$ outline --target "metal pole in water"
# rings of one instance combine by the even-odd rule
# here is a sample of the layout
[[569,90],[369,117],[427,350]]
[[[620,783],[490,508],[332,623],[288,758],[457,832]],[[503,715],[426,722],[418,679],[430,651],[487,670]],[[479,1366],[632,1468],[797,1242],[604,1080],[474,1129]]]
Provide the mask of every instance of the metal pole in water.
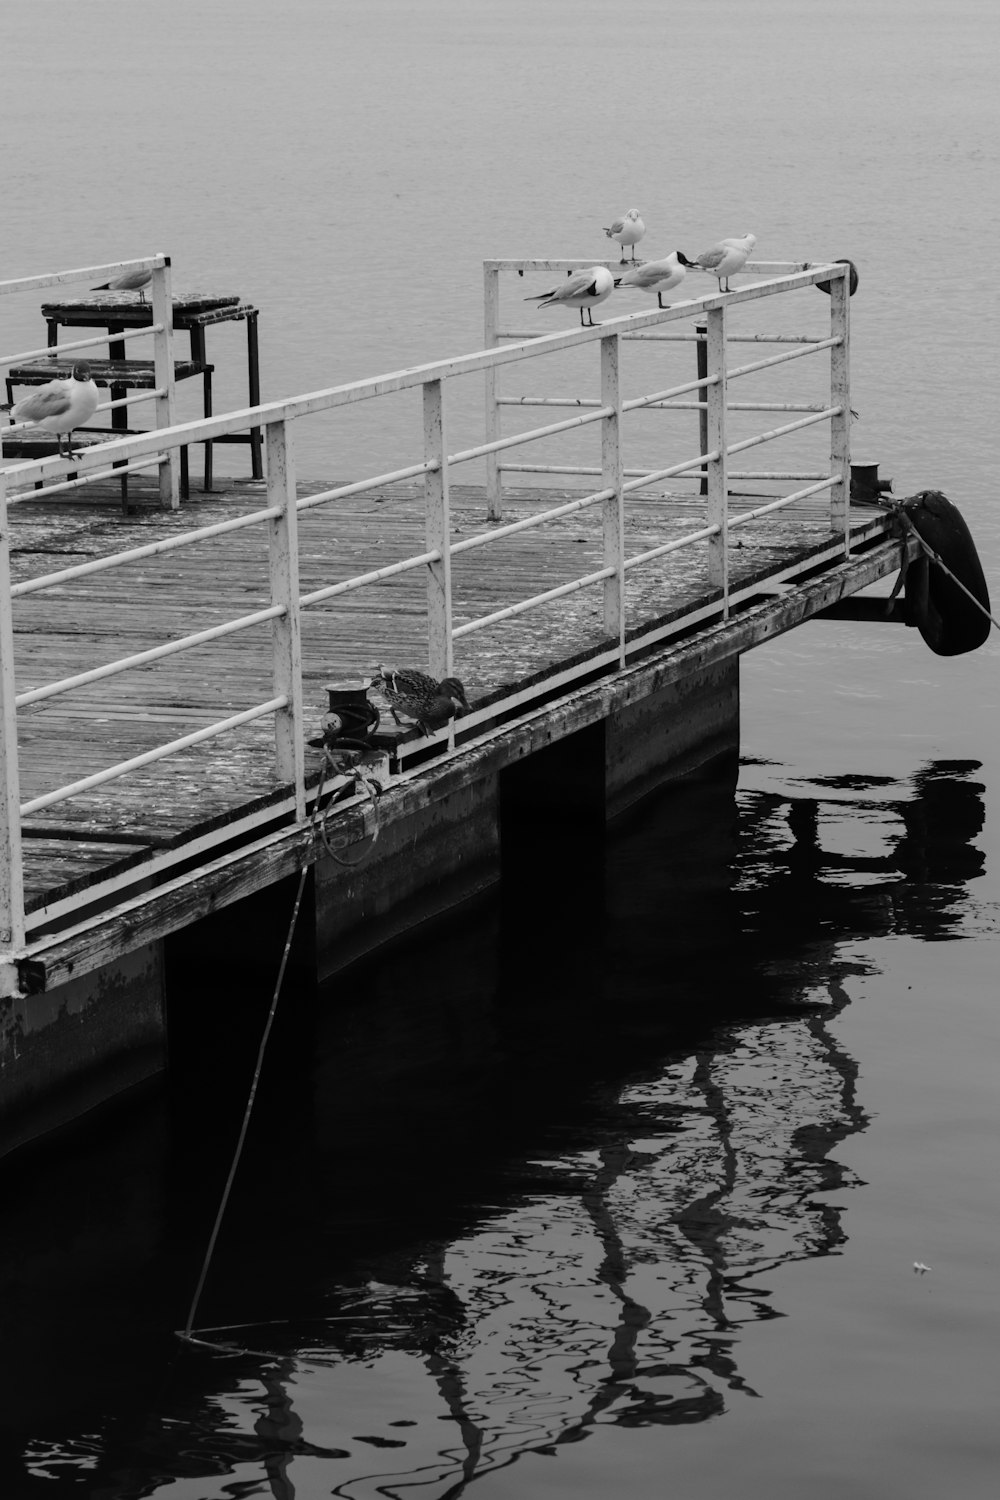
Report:
[[[698,339],[696,346],[697,376],[698,380],[706,380],[708,372],[707,324],[699,323],[694,326]],[[703,386],[698,389],[697,398],[700,404],[699,417],[699,453],[703,454],[708,451],[708,431],[707,388]],[[699,490],[699,495],[708,496],[708,470],[703,466],[700,471],[701,476]]]

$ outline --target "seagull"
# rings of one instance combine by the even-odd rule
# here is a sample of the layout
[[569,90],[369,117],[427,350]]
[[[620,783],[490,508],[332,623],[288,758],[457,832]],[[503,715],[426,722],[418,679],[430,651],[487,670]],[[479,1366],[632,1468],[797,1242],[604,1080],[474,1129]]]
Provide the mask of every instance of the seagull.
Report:
[[658,304],[661,308],[670,305],[662,303],[662,293],[680,285],[686,274],[685,266],[678,261],[680,252],[676,251],[664,258],[639,264],[614,280],[615,287],[634,288],[657,296]]
[[442,726],[457,714],[471,710],[463,685],[456,677],[446,677],[439,682],[427,674],[412,668],[396,669],[380,666],[378,674],[373,678],[369,686],[378,690],[387,701],[394,720],[398,725],[400,712],[416,722],[425,735]]
[[108,283],[91,289],[97,291],[139,291],[140,302],[145,302],[144,288],[152,281],[152,270],[146,269],[126,273]]
[[610,226],[603,227],[606,236],[618,242],[622,249],[621,264],[627,263],[624,251],[627,246],[632,246],[632,260],[635,260],[635,246],[646,232],[645,224],[638,210],[630,209],[622,219],[618,219]]
[[99,395],[88,364],[81,360],[75,364],[69,378],[54,380],[40,387],[28,396],[13,404],[5,404],[1,409],[8,411],[15,422],[25,422],[57,434],[59,452],[61,458],[63,435],[67,438],[67,458],[74,457],[71,444],[72,430],[85,424],[93,415],[98,405]]
[[[730,291],[729,276],[742,269],[756,243],[756,238],[752,233],[740,238],[724,239],[692,261],[681,252],[677,252],[681,265],[710,272],[716,276],[720,290]],[[727,286],[722,287],[723,278]]]
[[[581,326],[595,326],[590,309],[608,298],[615,286],[614,278],[605,267],[596,266],[575,273],[560,285],[547,292],[523,299],[537,301],[539,306],[564,305],[576,307],[580,312]],[[584,309],[587,309],[587,320],[584,319]]]

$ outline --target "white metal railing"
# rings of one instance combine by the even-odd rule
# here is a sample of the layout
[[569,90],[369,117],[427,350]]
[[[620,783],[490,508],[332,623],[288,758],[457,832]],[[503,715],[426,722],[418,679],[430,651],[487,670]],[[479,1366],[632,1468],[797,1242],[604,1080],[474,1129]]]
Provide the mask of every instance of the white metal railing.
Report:
[[[16,464],[0,473],[0,967],[45,922],[191,857],[195,843],[152,855],[148,863],[27,918],[24,909],[20,838],[21,818],[263,717],[274,716],[276,777],[291,790],[281,806],[301,821],[307,813],[300,626],[302,611],[415,569],[426,577],[428,667],[437,678],[453,673],[455,641],[587,587],[601,585],[605,647],[579,667],[559,670],[534,692],[553,688],[585,670],[625,664],[628,652],[664,635],[661,626],[626,644],[626,580],[635,569],[679,548],[704,544],[717,596],[697,617],[725,616],[741,594],[728,586],[727,532],[804,498],[827,491],[836,552],[848,551],[849,429],[847,267],[838,264],[788,270],[729,292],[578,328],[492,345],[473,354],[116,440],[68,459],[52,457]],[[17,599],[256,526],[267,528],[270,600],[260,609],[55,681],[15,691],[13,611]],[[87,483],[116,463],[131,464],[252,427],[264,427],[266,436],[267,505],[257,511],[11,584],[7,504],[18,500],[18,487],[42,480],[51,494],[71,467]],[[21,803],[17,756],[17,710],[266,623],[271,629],[271,691],[264,700],[182,737]],[[602,432],[599,488],[526,517],[451,542],[449,487],[452,469],[461,464],[598,423]],[[455,556],[592,507],[601,507],[603,566],[476,619],[453,623],[451,563]],[[299,582],[297,529],[299,512],[422,476],[425,505],[425,547],[411,556],[303,594]],[[299,498],[289,424],[303,418],[416,387],[422,392],[423,458],[405,467]],[[505,437],[498,429],[498,370],[597,343],[600,347],[600,397],[579,402],[573,416]],[[727,443],[728,382],[777,363],[829,350],[830,404],[808,407],[794,419],[738,442]],[[829,338],[794,338],[794,349],[727,370],[727,313],[733,306],[813,285],[818,279],[831,282]],[[830,422],[830,465],[803,487],[732,516],[728,507],[729,456],[822,422]],[[622,396],[622,342],[647,335],[694,316],[706,324],[707,374],[627,400]],[[703,524],[630,557],[625,556],[625,500],[630,493],[673,476],[707,469],[708,487]],[[626,469],[624,418],[640,408],[691,410],[704,408],[708,440],[700,453],[653,469]],[[487,378],[486,442],[449,452],[445,392],[450,381],[479,372]],[[462,729],[470,729],[530,696],[526,691],[463,718]],[[795,403],[742,403],[738,409],[799,412]],[[258,825],[250,817],[214,836],[221,840]],[[674,404],[692,391],[704,393],[705,402]]]
[[[96,277],[116,278],[128,272],[149,271],[152,324],[118,332],[112,337],[115,344],[153,336],[154,387],[150,390],[99,404],[97,411],[110,411],[153,400],[155,429],[172,428],[175,418],[175,392],[173,346],[173,315],[170,258],[160,254],[150,257],[0,281],[0,296],[34,291],[86,281],[89,285]],[[175,509],[179,505],[179,450],[174,447],[138,464],[128,464],[98,476],[91,469],[83,479],[69,480],[37,492],[36,498],[93,483],[97,477],[119,477],[156,466],[161,504]],[[109,345],[109,334],[105,331],[84,338],[0,356],[0,367],[6,370],[19,365],[64,359],[68,354]],[[32,429],[31,423],[13,423],[1,430],[4,438]]]

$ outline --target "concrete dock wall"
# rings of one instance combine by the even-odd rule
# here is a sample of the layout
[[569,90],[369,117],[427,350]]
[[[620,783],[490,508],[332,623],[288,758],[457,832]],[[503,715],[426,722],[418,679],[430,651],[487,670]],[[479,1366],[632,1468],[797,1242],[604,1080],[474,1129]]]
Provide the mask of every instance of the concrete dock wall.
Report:
[[[288,983],[311,986],[414,927],[499,883],[506,867],[517,871],[518,823],[542,826],[558,842],[561,821],[577,840],[586,829],[598,858],[603,827],[666,782],[725,756],[737,760],[739,727],[738,656],[675,677],[626,702],[611,698],[606,713],[569,731],[557,715],[553,734],[543,719],[527,753],[523,742],[509,751],[501,738],[442,767],[432,767],[391,813],[378,815],[378,836],[320,856],[309,871],[290,961]],[[241,1000],[276,976],[300,877],[286,874],[156,942],[146,943],[117,962],[39,994],[0,1002],[0,1154],[87,1112],[168,1066],[168,1056],[196,1048],[207,1026],[226,1028],[235,1057],[259,1039],[258,1008]]]

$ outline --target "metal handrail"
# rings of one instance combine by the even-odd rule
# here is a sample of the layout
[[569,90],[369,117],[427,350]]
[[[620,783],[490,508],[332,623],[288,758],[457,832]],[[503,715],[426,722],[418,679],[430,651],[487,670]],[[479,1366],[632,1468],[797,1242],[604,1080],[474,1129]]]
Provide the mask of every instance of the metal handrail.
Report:
[[[728,613],[727,530],[826,490],[832,490],[831,516],[847,546],[847,268],[839,263],[795,269],[766,281],[649,312],[616,317],[594,326],[540,335],[379,377],[113,440],[68,460],[49,458],[16,464],[0,474],[0,768],[3,791],[0,846],[0,947],[23,944],[25,933],[17,817],[47,807],[265,715],[274,715],[277,773],[293,788],[299,817],[305,809],[300,618],[303,609],[419,568],[427,573],[429,664],[436,676],[451,673],[454,640],[590,586],[604,585],[604,631],[618,640],[617,660],[625,665],[624,580],[628,572],[668,552],[707,541],[710,579],[720,587],[720,613]],[[272,602],[268,607],[14,696],[10,600],[260,524],[268,526]],[[273,624],[273,694],[266,702],[18,806],[15,710],[266,622]],[[216,439],[253,426],[266,430],[269,505],[257,511],[9,586],[9,555],[3,509],[8,481],[56,480],[31,498],[125,471],[108,464],[175,463],[180,446]],[[550,472],[594,473],[601,481],[593,492],[454,542],[448,524],[448,473],[452,467],[481,457],[494,464],[501,452],[593,424],[602,428],[602,467],[596,471],[546,466]],[[577,402],[575,416],[505,437],[488,426],[487,442],[449,453],[442,411],[445,383],[477,371],[493,382],[501,367],[594,343],[601,349],[601,398]],[[451,558],[599,504],[604,510],[605,564],[575,579],[456,627],[451,620]],[[319,505],[417,477],[423,480],[427,505],[427,545],[421,553],[303,594],[298,581],[297,514]],[[404,468],[307,496],[297,496],[289,448],[291,423],[302,417],[417,387],[424,399],[424,458]],[[731,306],[814,284],[818,279],[831,282],[831,337],[769,335],[743,341],[794,344],[780,353],[731,370],[726,367],[726,314]],[[738,515],[728,514],[728,456],[828,420],[832,425],[830,473],[772,471],[776,477],[811,480],[806,487]],[[622,342],[693,315],[708,322],[709,371],[702,378],[625,400],[620,392],[619,353]],[[624,499],[629,493],[696,469],[710,473],[706,525],[628,559],[624,555]],[[706,411],[709,437],[705,452],[663,468],[624,468],[620,422],[628,411],[669,409]],[[825,406],[784,403],[728,403],[728,380],[824,350],[831,351],[831,402]],[[739,442],[726,441],[726,410],[804,411],[806,415]],[[681,402],[675,398],[698,391],[705,400]],[[107,268],[90,268],[84,275],[107,274]],[[72,469],[82,477],[59,482]],[[502,403],[493,384],[494,411]]]

